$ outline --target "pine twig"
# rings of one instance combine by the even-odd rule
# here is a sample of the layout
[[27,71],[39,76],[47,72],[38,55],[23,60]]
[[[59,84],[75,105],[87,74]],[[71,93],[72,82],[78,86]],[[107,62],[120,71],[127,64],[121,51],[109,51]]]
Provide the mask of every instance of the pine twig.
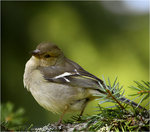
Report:
[[[133,81],[135,82],[137,86],[132,86],[128,88],[130,88],[136,91],[138,91],[134,94],[129,95],[131,96],[135,96],[142,97],[142,98],[139,103],[138,105],[140,105],[142,102],[150,97],[150,82],[148,81],[140,81],[143,83],[141,83],[137,81]],[[147,103],[148,105],[150,102],[150,101]],[[146,108],[146,105],[145,106]]]
[[104,99],[104,101],[100,101],[100,104],[107,102],[111,102],[116,103],[120,106],[121,109],[125,109],[125,108],[120,102],[120,98],[123,98],[124,90],[122,93],[121,91],[123,87],[121,86],[120,88],[119,83],[115,82],[117,81],[117,77],[115,80],[112,86],[111,85],[109,77],[108,80],[108,85],[107,85],[105,80],[103,76],[103,81],[104,81],[102,85],[99,81],[100,88],[105,94],[95,95],[101,98],[97,99],[99,100]]
[[121,108],[121,109],[125,109],[123,105],[114,97],[110,91],[111,90],[106,89],[106,90],[109,95],[108,96],[112,98]]

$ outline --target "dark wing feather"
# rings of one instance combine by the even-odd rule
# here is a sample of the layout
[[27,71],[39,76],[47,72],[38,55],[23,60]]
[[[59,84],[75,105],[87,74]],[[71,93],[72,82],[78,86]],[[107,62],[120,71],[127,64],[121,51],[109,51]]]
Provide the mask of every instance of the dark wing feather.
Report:
[[74,62],[68,59],[67,58],[68,63],[69,63],[75,67],[80,75],[89,77],[98,81],[102,84],[103,84],[103,81],[92,74],[83,69],[81,66]]
[[91,79],[80,76],[73,75],[71,76],[67,76],[60,78],[46,78],[48,79],[44,78],[47,80],[51,82],[59,83],[64,84],[70,85],[76,87],[90,88],[99,89],[99,87],[98,82],[95,81]]
[[[43,74],[45,79],[51,82],[64,84],[73,86],[77,87],[90,88],[95,89],[99,89],[100,87],[99,83],[98,82],[102,83],[104,82],[95,76],[86,71],[80,66],[76,63],[70,60],[65,58],[65,64],[63,66],[61,65],[52,66],[48,67],[40,67],[38,68],[42,73]],[[71,74],[69,75],[64,76],[62,77],[58,77],[61,75],[66,72]]]

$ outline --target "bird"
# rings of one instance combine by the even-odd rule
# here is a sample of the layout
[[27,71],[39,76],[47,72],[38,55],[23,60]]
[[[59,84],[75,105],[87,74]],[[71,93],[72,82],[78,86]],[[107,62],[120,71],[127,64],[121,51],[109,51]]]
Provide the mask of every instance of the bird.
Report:
[[[100,79],[94,75],[83,69],[80,65],[66,57],[65,56],[63,52],[57,45],[47,42],[42,42],[37,46],[35,50],[32,51],[32,55],[30,59],[26,63],[23,77],[23,81],[24,85],[38,103],[40,105],[47,110],[57,114],[61,114],[58,124],[62,123],[62,120],[66,112],[79,111],[81,111],[79,118],[81,117],[84,111],[84,110],[89,102],[97,98],[95,95],[102,93],[105,94],[108,94],[101,90],[101,85],[98,84],[100,83],[103,85],[104,82]],[[125,101],[127,103],[131,102],[131,103],[136,106],[138,105],[134,102],[124,98],[123,97],[121,101]]]

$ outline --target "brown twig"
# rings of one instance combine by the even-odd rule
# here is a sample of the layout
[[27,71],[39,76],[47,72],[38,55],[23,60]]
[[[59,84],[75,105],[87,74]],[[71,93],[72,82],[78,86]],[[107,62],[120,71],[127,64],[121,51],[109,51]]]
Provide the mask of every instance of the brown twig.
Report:
[[143,91],[139,91],[138,94],[145,93],[150,93],[149,89],[148,91],[141,90]]
[[106,89],[106,90],[109,95],[109,97],[110,97],[116,102],[117,102],[122,109],[125,109],[123,105],[114,97],[110,91],[111,90]]

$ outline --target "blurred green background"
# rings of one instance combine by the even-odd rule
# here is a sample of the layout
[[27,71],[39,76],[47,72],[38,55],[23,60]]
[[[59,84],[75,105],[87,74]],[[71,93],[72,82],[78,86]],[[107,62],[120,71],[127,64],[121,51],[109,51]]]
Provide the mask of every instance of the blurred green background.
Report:
[[[148,1],[140,2],[136,1],[128,2],[121,1],[115,2],[116,1],[110,2],[72,2],[44,2],[2,2],[2,89],[1,91],[2,103],[9,101],[13,102],[16,107],[23,107],[26,111],[26,115],[29,119],[27,125],[32,123],[37,126],[38,126],[53,122],[58,120],[59,116],[47,111],[40,107],[31,95],[23,86],[23,76],[25,64],[30,57],[29,52],[33,50],[40,42],[47,41],[57,44],[64,52],[67,57],[78,63],[88,71],[102,79],[103,74],[105,78],[109,77],[113,81],[117,75],[119,81],[124,87],[126,96],[131,99],[128,95],[134,92],[127,87],[134,84],[133,80],[139,81],[144,80],[149,80],[149,29],[148,6]],[[85,113],[90,114],[94,113],[96,104],[97,103],[91,102],[85,112]],[[65,118],[69,118],[67,114]]]

